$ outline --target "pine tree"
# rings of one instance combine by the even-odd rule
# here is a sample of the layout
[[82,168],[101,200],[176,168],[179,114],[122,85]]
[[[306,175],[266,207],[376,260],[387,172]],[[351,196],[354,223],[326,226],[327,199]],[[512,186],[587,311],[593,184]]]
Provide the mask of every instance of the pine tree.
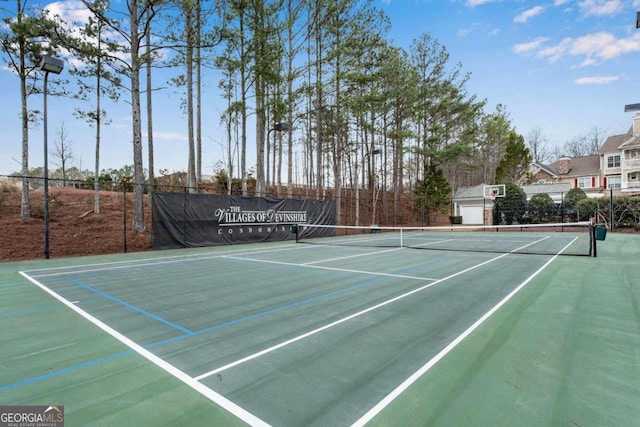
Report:
[[505,155],[500,161],[496,170],[496,183],[504,184],[505,183],[517,183],[521,180],[526,178],[532,161],[532,157],[529,150],[524,141],[524,137],[511,130],[505,149]]

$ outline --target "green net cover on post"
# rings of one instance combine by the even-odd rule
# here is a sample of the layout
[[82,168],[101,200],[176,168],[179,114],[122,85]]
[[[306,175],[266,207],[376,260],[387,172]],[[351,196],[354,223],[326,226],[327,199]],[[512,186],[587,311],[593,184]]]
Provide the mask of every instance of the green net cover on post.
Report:
[[603,241],[606,239],[607,230],[603,225],[599,224],[596,228],[595,230],[596,236],[596,240]]

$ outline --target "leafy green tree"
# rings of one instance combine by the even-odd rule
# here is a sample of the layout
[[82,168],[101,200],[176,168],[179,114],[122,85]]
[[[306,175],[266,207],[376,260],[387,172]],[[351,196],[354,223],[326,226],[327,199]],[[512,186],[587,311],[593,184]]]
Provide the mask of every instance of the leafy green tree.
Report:
[[450,205],[451,187],[447,179],[444,177],[443,170],[432,164],[425,167],[426,171],[424,179],[418,181],[415,191],[414,210],[417,218],[428,225],[430,222],[431,213],[446,213]]
[[128,54],[123,58],[113,56],[109,57],[110,61],[104,64],[113,69],[116,74],[126,76],[130,84],[129,88],[132,125],[133,173],[131,183],[133,187],[133,223],[132,227],[135,232],[144,232],[146,228],[144,217],[144,205],[143,201],[145,174],[143,166],[141,94],[141,81],[140,76],[141,68],[144,63],[144,56],[141,49],[149,27],[156,16],[157,11],[166,2],[162,0],[131,0],[126,2],[125,11],[126,19],[119,19],[124,11],[115,9],[118,5],[108,4],[106,8],[100,3],[94,3],[88,0],[81,0],[97,21],[103,22],[105,33],[116,33],[121,39],[119,44],[121,49]]
[[[400,195],[404,192],[403,182],[405,144],[413,135],[410,128],[410,123],[413,113],[413,106],[417,99],[415,88],[418,80],[416,75],[408,59],[408,55],[403,50],[388,46],[384,51],[383,65],[381,79],[384,88],[387,101],[384,105],[383,116],[384,123],[382,128],[383,136],[383,170],[392,170],[391,188],[393,196],[392,214],[394,218],[398,217]],[[387,197],[387,187],[385,184],[383,199],[386,203]]]
[[564,202],[563,200],[565,210],[571,212],[575,210],[577,203],[584,199],[588,198],[586,194],[579,186],[574,188],[570,189],[564,197]]
[[527,199],[526,194],[522,188],[513,183],[505,183],[505,197],[495,199],[494,222],[498,224],[505,224],[510,225],[515,222],[522,223],[527,207]]
[[532,157],[523,137],[514,131],[511,131],[505,149],[505,155],[500,161],[496,170],[496,183],[516,183],[521,179],[525,177],[530,167],[532,161]]
[[30,218],[28,171],[29,126],[34,120],[37,112],[28,110],[28,96],[39,92],[36,83],[39,71],[39,60],[44,55],[52,55],[55,51],[55,45],[47,42],[47,35],[55,25],[43,9],[36,7],[30,10],[27,4],[29,0],[16,0],[16,6],[15,15],[3,17],[0,29],[0,46],[3,53],[6,66],[20,79],[21,118],[22,136],[22,185],[21,218]]
[[495,112],[484,116],[481,120],[479,137],[474,146],[474,152],[473,157],[470,161],[472,170],[475,178],[470,181],[473,183],[492,183],[496,182],[496,169],[501,159],[503,158],[510,134],[512,131],[512,125],[508,113],[503,105],[498,104]]
[[[93,95],[95,99],[95,105],[88,110],[77,107],[74,115],[87,121],[90,126],[95,126],[95,153],[94,172],[95,176],[99,176],[100,166],[100,149],[102,133],[101,134],[102,125],[110,123],[106,111],[102,107],[102,98],[106,96],[113,101],[117,101],[120,95],[119,89],[121,85],[121,81],[119,77],[103,66],[105,58],[118,53],[119,48],[117,43],[105,43],[104,30],[106,25],[103,21],[89,17],[88,21],[81,30],[82,40],[72,37],[64,36],[66,47],[74,52],[77,57],[82,60],[82,68],[73,64],[70,71],[78,80],[79,93],[75,96],[82,100],[89,101]],[[94,214],[100,214],[100,179],[94,180]],[[106,0],[93,0],[93,7],[103,13],[108,4]]]
[[[613,198],[613,202],[608,198],[586,198],[579,201],[574,208],[581,221],[589,220],[591,217],[595,217],[596,222],[605,224],[606,227],[610,227],[613,219],[613,228],[626,227],[631,227],[636,230],[640,230],[640,196],[618,196]],[[613,212],[611,212],[611,204],[613,204]]]
[[469,79],[469,75],[463,73],[459,64],[453,67],[449,67],[449,54],[444,46],[426,34],[413,43],[411,47],[411,59],[419,79],[417,87],[417,100],[414,106],[415,133],[417,145],[414,150],[416,154],[418,165],[435,163],[436,167],[443,167],[449,177],[457,177],[460,160],[472,155],[474,144],[477,138],[479,129],[478,124],[485,101],[478,101],[475,96],[467,93],[465,86]]
[[532,196],[528,203],[527,219],[533,223],[548,223],[553,221],[558,210],[552,198],[547,193],[542,193],[540,194],[536,194]]

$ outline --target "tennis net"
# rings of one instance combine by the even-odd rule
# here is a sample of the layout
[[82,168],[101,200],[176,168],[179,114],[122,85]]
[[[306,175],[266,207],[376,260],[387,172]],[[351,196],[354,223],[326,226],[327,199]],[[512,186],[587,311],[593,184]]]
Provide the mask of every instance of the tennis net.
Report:
[[398,247],[431,250],[532,254],[555,255],[576,255],[591,256],[595,250],[595,242],[593,229],[588,222],[575,222],[576,223],[485,226],[410,227],[311,225],[297,225],[296,230],[296,242],[301,243],[311,243],[327,245],[385,247]]

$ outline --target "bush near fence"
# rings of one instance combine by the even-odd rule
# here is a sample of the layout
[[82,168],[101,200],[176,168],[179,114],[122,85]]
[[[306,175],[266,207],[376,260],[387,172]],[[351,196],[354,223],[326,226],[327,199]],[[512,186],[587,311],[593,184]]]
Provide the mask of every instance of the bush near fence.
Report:
[[[50,240],[52,257],[87,255],[123,252],[126,245],[129,251],[151,250],[149,187],[145,186],[145,216],[148,230],[145,234],[131,232],[132,206],[132,183],[102,181],[100,196],[100,215],[93,214],[94,193],[91,183],[84,181],[66,181],[67,187],[62,187],[62,181],[50,179],[49,201],[51,230]],[[370,189],[343,189],[341,197],[336,198],[333,189],[325,189],[319,196],[314,188],[297,186],[293,188],[292,198],[335,200],[340,206],[339,224],[350,225],[410,226],[447,225],[460,222],[463,218],[453,216],[453,201],[448,212],[415,212],[414,197],[411,191],[396,195],[392,192],[373,193]],[[640,196],[626,197],[613,197],[613,211],[610,198],[583,199],[570,209],[561,204],[550,205],[545,197],[539,196],[537,203],[525,203],[512,210],[494,211],[494,223],[503,225],[509,219],[518,223],[556,223],[588,220],[595,215],[598,222],[621,231],[640,231]],[[43,178],[29,178],[31,219],[20,219],[22,177],[5,177],[0,184],[0,250],[0,261],[41,258],[43,246]],[[229,194],[225,187],[214,182],[201,184],[196,191],[211,194]],[[186,192],[190,189],[178,183],[158,183],[153,187],[159,191]],[[287,197],[287,187],[270,187],[263,197],[278,198]],[[254,181],[250,181],[249,195],[254,192]],[[234,186],[233,195],[241,195],[240,189]]]
[[588,220],[591,215],[595,215],[596,221],[605,225],[609,228],[620,230],[627,230],[640,231],[640,196],[617,196],[613,197],[606,197],[598,199],[583,199],[576,204],[575,211],[575,215],[581,220]]
[[494,209],[494,225],[511,223],[518,224],[541,223],[558,223],[580,221],[589,221],[593,216],[598,223],[604,224],[609,229],[613,228],[619,231],[633,231],[640,232],[640,196],[617,196],[612,198],[608,197],[600,198],[588,198],[578,201],[573,209],[568,208],[561,204],[550,206],[537,206],[529,203],[514,209]]

